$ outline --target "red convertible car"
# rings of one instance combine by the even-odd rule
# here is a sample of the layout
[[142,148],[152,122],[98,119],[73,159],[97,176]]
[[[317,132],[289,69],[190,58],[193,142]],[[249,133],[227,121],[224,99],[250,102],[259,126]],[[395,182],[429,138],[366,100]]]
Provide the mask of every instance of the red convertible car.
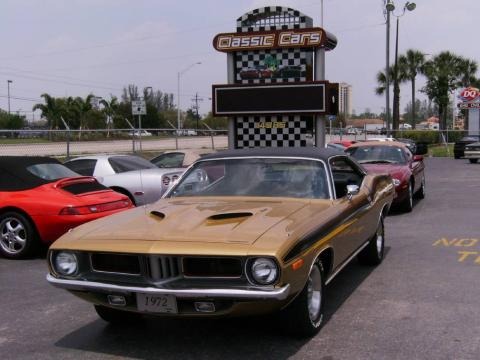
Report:
[[0,158],[0,254],[9,258],[20,258],[30,255],[40,243],[49,244],[70,229],[89,221],[133,207],[128,197],[107,188],[100,184],[92,177],[81,177],[76,173],[68,169],[55,159],[43,157],[26,157],[9,156]]
[[391,175],[395,186],[396,194],[395,198],[392,205],[406,212],[410,212],[413,208],[413,201],[414,197],[422,200],[425,196],[425,167],[422,155],[413,155],[404,143],[393,141],[384,142],[374,141],[369,142],[360,142],[352,145],[344,151],[358,161],[370,174],[387,173]]

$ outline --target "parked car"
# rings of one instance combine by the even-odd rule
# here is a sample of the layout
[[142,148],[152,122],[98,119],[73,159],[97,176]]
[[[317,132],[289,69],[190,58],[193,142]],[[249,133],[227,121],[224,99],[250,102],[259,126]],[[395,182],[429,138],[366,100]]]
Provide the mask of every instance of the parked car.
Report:
[[340,143],[329,143],[324,147],[334,149],[341,151],[344,151],[347,147]]
[[378,265],[384,257],[384,221],[395,192],[391,177],[387,175],[368,174],[350,157],[335,150],[314,148],[267,148],[226,151],[206,156],[195,163],[158,203],[79,228],[63,237],[51,247],[48,255],[50,270],[47,279],[53,285],[65,289],[94,304],[98,315],[105,320],[123,326],[125,320],[144,315],[191,316],[217,317],[280,312],[288,329],[300,335],[311,336],[319,330],[324,318],[327,285],[355,256],[366,265]]
[[462,138],[454,144],[454,157],[455,159],[459,159],[464,157],[465,146],[472,143],[479,142],[480,140],[480,135],[469,135]]
[[86,222],[133,207],[131,201],[125,196],[111,190],[100,184],[92,177],[81,177],[64,166],[58,161],[52,158],[39,157],[2,156],[0,162],[0,254],[7,258],[17,259],[32,255],[41,243],[48,245],[55,241],[60,235],[77,226]]
[[391,175],[395,186],[396,194],[393,205],[406,212],[412,211],[414,196],[422,200],[425,196],[426,192],[425,173],[425,167],[422,155],[413,155],[406,145],[400,142],[392,141],[373,141],[357,143],[346,149],[346,152],[359,162],[370,173],[378,174],[383,173],[387,173]]
[[204,150],[180,150],[176,151],[168,151],[161,154],[157,156],[149,161],[160,168],[186,168],[192,164],[198,159],[203,156],[207,154],[212,151]]
[[477,163],[479,158],[480,158],[480,142],[474,142],[476,143],[471,143],[465,146],[464,157],[469,160],[470,163]]
[[140,157],[132,155],[90,155],[76,158],[65,162],[65,166],[82,175],[87,175],[96,177],[100,183],[120,193],[127,195],[135,206],[144,205],[158,200],[166,190],[172,181],[178,179],[185,169],[160,169],[148,161]]
[[422,142],[418,142],[418,143],[411,139],[405,138],[397,138],[394,140],[404,143],[411,152],[415,155],[423,155],[428,153],[428,146],[426,143]]
[[361,135],[362,133],[362,129],[357,128],[353,127],[350,127],[346,129],[346,134],[349,135]]
[[152,133],[146,130],[134,130],[136,131],[131,131],[129,132],[129,136],[142,137],[151,137],[152,135]]

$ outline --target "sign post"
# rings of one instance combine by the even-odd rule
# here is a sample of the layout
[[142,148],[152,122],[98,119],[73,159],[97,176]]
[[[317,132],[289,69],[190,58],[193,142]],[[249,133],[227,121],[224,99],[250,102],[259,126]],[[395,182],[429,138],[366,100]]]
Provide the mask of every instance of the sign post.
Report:
[[[138,131],[139,141],[139,146],[141,152],[142,150],[142,139],[141,141],[142,136],[141,115],[146,115],[146,103],[144,99],[139,99],[137,100],[133,100],[132,103],[132,114],[133,116],[138,115],[139,127]],[[135,135],[135,130],[134,132],[134,137]]]

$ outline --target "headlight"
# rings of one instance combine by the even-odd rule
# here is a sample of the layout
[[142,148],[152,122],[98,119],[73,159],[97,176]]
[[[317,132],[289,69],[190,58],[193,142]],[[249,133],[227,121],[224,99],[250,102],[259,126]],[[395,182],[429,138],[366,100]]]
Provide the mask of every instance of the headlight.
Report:
[[55,270],[58,274],[63,275],[70,276],[76,273],[78,268],[78,262],[76,257],[73,253],[67,252],[59,252],[54,259],[54,264]]
[[395,186],[399,186],[401,183],[402,182],[398,179],[393,179],[393,183]]
[[267,258],[257,258],[250,261],[250,273],[253,281],[261,285],[269,285],[273,283],[277,279],[278,273],[278,269],[277,265],[274,260]]

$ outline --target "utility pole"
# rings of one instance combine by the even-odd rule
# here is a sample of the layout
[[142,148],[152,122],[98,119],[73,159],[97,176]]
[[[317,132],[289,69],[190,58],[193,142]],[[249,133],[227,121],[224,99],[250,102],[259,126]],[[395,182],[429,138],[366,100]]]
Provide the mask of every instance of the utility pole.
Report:
[[199,112],[199,101],[203,101],[203,98],[199,97],[197,92],[192,100],[193,102],[194,100],[194,104],[192,107],[196,112],[196,132],[198,132]]

